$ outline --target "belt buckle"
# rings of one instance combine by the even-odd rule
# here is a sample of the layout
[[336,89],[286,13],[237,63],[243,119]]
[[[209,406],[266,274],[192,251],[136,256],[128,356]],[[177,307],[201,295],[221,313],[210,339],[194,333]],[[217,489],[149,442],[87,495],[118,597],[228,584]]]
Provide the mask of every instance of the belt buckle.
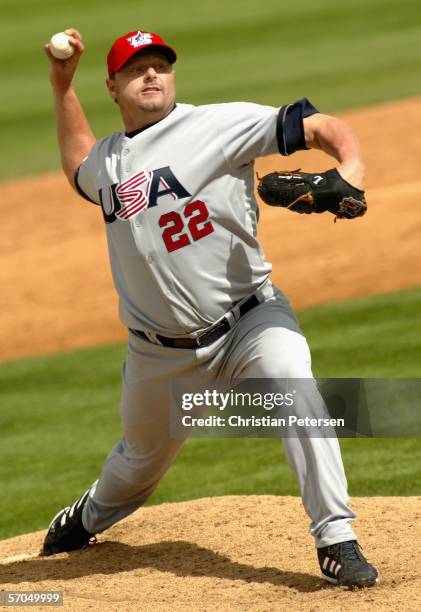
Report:
[[200,348],[201,347],[206,345],[202,345],[202,342],[201,344],[200,338],[204,335],[206,334],[201,334],[203,335],[196,338],[195,339],[196,346]]
[[[196,342],[198,347],[206,346],[208,345],[220,337],[222,334],[230,328],[229,324],[224,317],[224,319],[215,325],[209,330],[205,332],[196,338]],[[218,336],[214,337],[218,332],[221,328],[224,328],[222,332]],[[202,339],[206,337],[210,339],[204,343],[202,343]],[[225,323],[227,323],[228,329],[225,331]]]
[[194,339],[195,342],[197,347],[203,347],[207,345],[209,343],[202,343],[202,338],[203,338],[211,333],[214,330],[209,330],[201,334]]

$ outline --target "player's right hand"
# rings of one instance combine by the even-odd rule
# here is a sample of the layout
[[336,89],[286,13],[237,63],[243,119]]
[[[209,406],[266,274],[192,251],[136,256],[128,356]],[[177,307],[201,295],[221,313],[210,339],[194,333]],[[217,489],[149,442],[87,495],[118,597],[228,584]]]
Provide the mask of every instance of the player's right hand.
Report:
[[74,54],[69,58],[65,60],[58,59],[53,56],[49,48],[49,44],[44,44],[44,50],[50,62],[51,69],[50,72],[50,80],[54,89],[62,93],[64,93],[70,86],[79,61],[81,56],[84,51],[84,46],[81,35],[75,28],[70,28],[63,31],[71,37],[69,41],[75,50]]

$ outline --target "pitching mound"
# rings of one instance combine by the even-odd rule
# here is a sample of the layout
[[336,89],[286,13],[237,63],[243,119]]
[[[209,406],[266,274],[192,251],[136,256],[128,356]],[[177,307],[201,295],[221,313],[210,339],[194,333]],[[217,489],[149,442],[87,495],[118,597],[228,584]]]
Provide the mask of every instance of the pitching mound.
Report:
[[[285,292],[295,308],[359,296],[413,287],[420,284],[421,252],[419,248],[421,182],[418,168],[421,157],[421,99],[417,98],[346,113],[342,116],[353,126],[362,143],[368,167],[368,214],[362,219],[334,223],[330,214],[305,216],[263,205],[259,234],[268,260],[273,263],[273,279]],[[1,360],[64,350],[124,339],[127,331],[119,324],[117,300],[110,275],[101,211],[82,200],[71,191],[62,173],[48,175],[3,183],[0,210],[2,221],[2,240],[0,246],[0,326],[3,332],[0,347]],[[274,169],[294,169],[300,167],[308,171],[320,171],[332,166],[332,160],[318,151],[308,151],[285,158],[278,156],[258,161],[257,170],[261,174]]]
[[36,557],[45,532],[39,532],[0,542],[0,578],[3,590],[63,590],[65,609],[97,609],[157,611],[180,610],[209,611],[217,609],[251,611],[286,610],[403,610],[421,610],[421,582],[419,557],[415,558],[414,543],[421,541],[421,497],[355,498],[351,504],[360,518],[356,527],[367,557],[380,569],[381,580],[377,588],[349,591],[327,585],[320,577],[312,540],[307,533],[308,520],[297,497],[256,496],[238,497],[230,496],[143,508],[99,537],[99,544],[87,550],[45,558]]

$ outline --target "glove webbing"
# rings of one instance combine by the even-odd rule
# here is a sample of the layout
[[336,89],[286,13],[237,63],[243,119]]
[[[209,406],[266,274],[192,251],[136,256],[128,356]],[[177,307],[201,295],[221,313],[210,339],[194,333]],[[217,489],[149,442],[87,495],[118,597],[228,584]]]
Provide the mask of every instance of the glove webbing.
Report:
[[295,199],[294,201],[284,208],[288,209],[294,206],[297,202],[304,201],[308,202],[312,204],[314,203],[314,198],[312,193],[310,192],[306,192],[308,193],[303,194]]

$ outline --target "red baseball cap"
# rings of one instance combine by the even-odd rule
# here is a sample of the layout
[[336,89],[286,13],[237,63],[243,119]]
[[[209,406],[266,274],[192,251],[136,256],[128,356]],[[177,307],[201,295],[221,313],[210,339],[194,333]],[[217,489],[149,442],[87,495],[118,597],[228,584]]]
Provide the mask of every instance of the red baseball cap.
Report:
[[108,74],[110,76],[122,68],[129,59],[135,54],[147,49],[155,49],[165,54],[170,63],[174,63],[177,58],[175,51],[165,43],[163,39],[155,33],[138,30],[130,32],[119,38],[114,42],[107,56]]

